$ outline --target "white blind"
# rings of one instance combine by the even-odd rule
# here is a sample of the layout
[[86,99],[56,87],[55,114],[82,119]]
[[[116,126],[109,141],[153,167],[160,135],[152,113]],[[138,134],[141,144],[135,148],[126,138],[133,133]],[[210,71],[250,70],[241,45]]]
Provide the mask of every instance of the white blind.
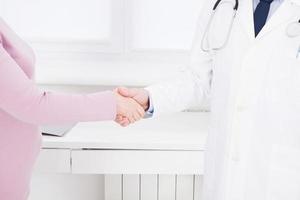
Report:
[[24,0],[1,0],[2,16],[18,33],[24,37],[45,40],[106,40],[110,37],[111,15],[111,0]]
[[196,23],[204,0],[0,0],[0,14],[17,33],[31,44],[37,54],[37,81],[41,83],[99,85],[97,84],[112,85],[144,85],[166,79],[178,72],[180,68],[188,63],[189,53],[196,27]]

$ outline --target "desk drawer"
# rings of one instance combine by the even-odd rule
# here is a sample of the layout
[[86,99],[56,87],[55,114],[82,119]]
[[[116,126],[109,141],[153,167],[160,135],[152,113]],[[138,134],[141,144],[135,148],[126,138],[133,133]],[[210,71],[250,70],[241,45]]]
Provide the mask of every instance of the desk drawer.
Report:
[[203,174],[204,152],[202,151],[165,151],[131,150],[72,150],[72,173],[77,174],[77,173],[82,174]]
[[71,171],[71,152],[70,150],[58,149],[42,149],[39,156],[36,164],[35,169],[36,172],[55,173],[70,173]]

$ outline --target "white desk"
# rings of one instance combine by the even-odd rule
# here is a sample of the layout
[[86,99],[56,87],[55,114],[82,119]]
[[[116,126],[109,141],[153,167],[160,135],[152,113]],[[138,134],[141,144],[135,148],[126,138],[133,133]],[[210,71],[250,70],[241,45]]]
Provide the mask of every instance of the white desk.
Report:
[[104,122],[80,123],[70,132],[64,137],[60,138],[58,137],[44,136],[43,148],[37,164],[37,171],[60,173],[83,174],[203,174],[203,155],[208,126],[208,113],[181,113],[170,116],[167,116],[156,119],[150,119],[144,120],[129,127],[123,128],[113,122]]

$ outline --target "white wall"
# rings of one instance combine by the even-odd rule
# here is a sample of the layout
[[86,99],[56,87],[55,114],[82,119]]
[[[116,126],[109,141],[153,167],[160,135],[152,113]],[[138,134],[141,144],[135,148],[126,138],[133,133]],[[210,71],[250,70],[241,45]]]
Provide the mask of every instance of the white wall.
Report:
[[129,0],[127,6],[130,18],[132,22],[131,27],[128,27],[130,32],[129,37],[131,40],[129,45],[136,50],[161,50],[176,51],[189,50],[192,43],[193,34],[195,27],[195,23],[201,7],[201,1],[193,0],[186,0],[188,1],[178,0]]
[[[165,78],[174,75],[177,69],[187,64],[188,56],[188,51],[191,45],[196,23],[202,4],[202,0],[83,0],[25,0],[0,0],[0,12],[2,17],[24,38],[32,44],[38,56],[37,73],[37,79],[41,83],[87,84],[116,85],[122,84],[131,85],[145,85]],[[137,78],[139,74],[144,77]]]

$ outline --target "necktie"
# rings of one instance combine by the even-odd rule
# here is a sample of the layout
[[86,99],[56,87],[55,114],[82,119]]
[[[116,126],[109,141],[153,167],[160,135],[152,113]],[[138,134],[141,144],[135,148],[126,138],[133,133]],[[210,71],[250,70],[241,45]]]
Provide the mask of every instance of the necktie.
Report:
[[255,34],[256,37],[264,26],[267,20],[270,8],[270,6],[273,1],[274,0],[260,0],[260,1],[255,10],[254,15]]

